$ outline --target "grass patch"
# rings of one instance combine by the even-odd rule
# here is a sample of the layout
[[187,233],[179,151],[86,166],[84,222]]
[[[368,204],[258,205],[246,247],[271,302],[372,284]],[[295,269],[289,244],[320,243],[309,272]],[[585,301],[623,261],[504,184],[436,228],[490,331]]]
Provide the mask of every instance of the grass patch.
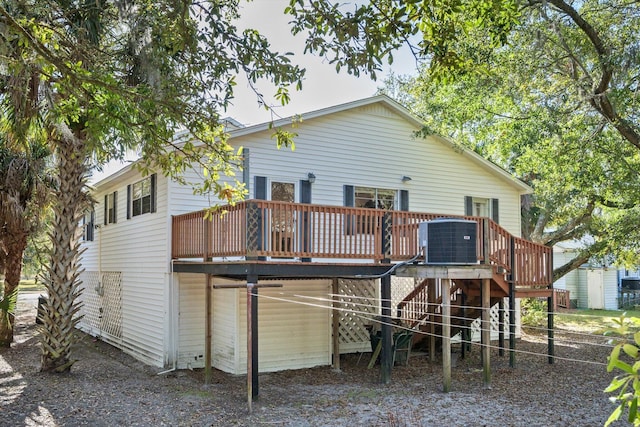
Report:
[[636,317],[640,318],[640,311],[636,310],[573,310],[569,312],[556,312],[554,318],[555,325],[562,328],[598,333],[602,333],[607,330],[615,326],[614,319],[619,319],[624,313],[626,318],[632,317]]
[[46,290],[46,289],[43,284],[37,282],[33,279],[29,280],[21,280],[18,288],[20,293],[21,292],[42,292]]

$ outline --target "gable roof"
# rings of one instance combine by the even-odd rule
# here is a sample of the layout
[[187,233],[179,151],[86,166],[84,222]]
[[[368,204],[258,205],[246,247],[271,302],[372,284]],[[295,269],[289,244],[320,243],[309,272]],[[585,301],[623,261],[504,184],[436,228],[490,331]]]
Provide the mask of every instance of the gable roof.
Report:
[[[299,115],[305,121],[375,104],[382,104],[418,130],[422,129],[424,122],[403,106],[386,95],[374,96],[328,107],[304,113]],[[437,135],[429,135],[435,140],[447,146],[458,154],[466,157],[471,161],[515,187],[522,194],[532,193],[533,189],[502,168],[471,150],[456,143],[445,137]],[[296,116],[290,116],[270,122],[228,129],[230,140],[240,137],[284,126],[290,125]],[[134,165],[129,165],[96,183],[96,187],[110,182],[126,173]],[[239,123],[226,119],[234,126]]]

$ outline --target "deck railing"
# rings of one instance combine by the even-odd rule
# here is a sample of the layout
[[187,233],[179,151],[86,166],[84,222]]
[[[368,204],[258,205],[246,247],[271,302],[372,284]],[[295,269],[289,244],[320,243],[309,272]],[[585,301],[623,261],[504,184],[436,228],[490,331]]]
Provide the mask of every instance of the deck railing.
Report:
[[375,262],[408,260],[419,253],[418,229],[421,222],[442,218],[460,218],[477,221],[476,251],[479,263],[496,265],[511,274],[518,286],[545,286],[551,283],[551,248],[513,236],[495,222],[487,218],[333,206],[291,203],[261,200],[249,200],[233,206],[222,207],[216,212],[199,211],[172,217],[172,255],[173,259],[196,258],[204,259],[242,257],[249,259],[298,259],[304,261],[312,259],[355,259]]

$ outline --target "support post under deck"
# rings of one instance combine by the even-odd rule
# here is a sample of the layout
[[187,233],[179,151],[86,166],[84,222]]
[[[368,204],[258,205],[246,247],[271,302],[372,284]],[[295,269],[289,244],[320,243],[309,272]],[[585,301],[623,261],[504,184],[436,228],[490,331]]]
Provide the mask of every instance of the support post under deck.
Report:
[[499,316],[498,324],[499,334],[499,356],[502,357],[504,356],[504,330],[505,314],[505,310],[504,297],[499,300],[498,312]]
[[448,393],[451,389],[451,382],[452,378],[451,373],[451,304],[450,295],[451,279],[443,278],[444,279],[439,279],[441,283],[442,307],[442,347],[443,369],[443,391]]
[[392,330],[391,305],[391,277],[388,274],[380,279],[381,281],[382,318],[381,333],[382,345],[381,360],[381,382],[384,384],[389,384],[391,380],[391,371],[393,363],[393,354],[392,347],[393,343]]
[[483,373],[483,382],[484,388],[491,388],[490,348],[490,327],[491,329],[490,320],[490,279],[482,279],[482,286],[481,290],[482,300],[482,312],[481,331],[482,351]]
[[427,279],[433,281],[430,281],[427,289],[427,305],[428,303],[427,310],[429,314],[429,326],[428,324],[429,332],[428,340],[429,342],[429,360],[431,363],[435,363],[436,341],[436,329],[435,318],[434,314],[436,309],[436,288],[437,284],[435,279]]
[[554,308],[553,293],[547,298],[548,314],[548,363],[553,365],[554,361]]
[[515,305],[516,301],[515,294],[515,285],[512,280],[509,286],[510,286],[509,297],[509,360],[509,364],[511,368],[515,368],[515,364],[516,362],[515,357],[516,341],[515,331],[516,333],[516,327],[515,323],[516,315]]

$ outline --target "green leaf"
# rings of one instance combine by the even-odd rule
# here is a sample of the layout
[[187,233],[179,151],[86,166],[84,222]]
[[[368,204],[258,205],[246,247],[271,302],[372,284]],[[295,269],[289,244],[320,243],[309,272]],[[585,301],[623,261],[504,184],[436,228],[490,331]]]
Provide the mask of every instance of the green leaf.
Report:
[[623,344],[623,349],[626,354],[635,359],[638,357],[639,349],[635,346],[631,344],[625,343],[627,344]]
[[604,426],[607,427],[612,423],[620,418],[620,416],[622,413],[622,405],[619,405],[610,415],[606,422],[605,422]]
[[605,393],[609,393],[614,391],[625,385],[627,382],[627,380],[618,377],[614,377],[609,385],[604,391]]

